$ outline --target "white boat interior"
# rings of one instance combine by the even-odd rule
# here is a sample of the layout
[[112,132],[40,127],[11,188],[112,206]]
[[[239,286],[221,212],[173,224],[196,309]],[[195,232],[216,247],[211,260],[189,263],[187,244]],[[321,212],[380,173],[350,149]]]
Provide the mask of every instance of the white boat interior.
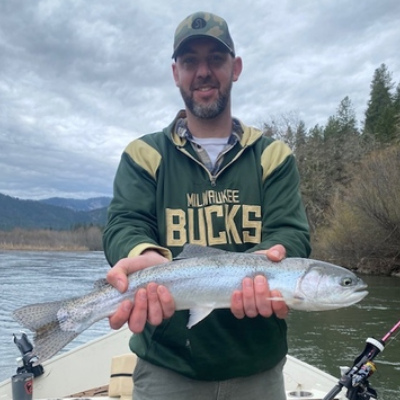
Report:
[[[127,328],[120,329],[44,362],[44,374],[34,379],[33,386],[33,399],[37,400],[74,399],[114,399],[131,400],[133,384],[131,375],[136,361],[135,355],[130,352],[128,344],[131,333]],[[289,356],[284,369],[284,373],[287,396],[287,400],[322,400],[326,395],[337,383],[338,379],[316,368],[293,357]],[[12,400],[12,392],[10,379],[0,383],[0,400]],[[345,400],[345,393],[339,393],[334,400]]]

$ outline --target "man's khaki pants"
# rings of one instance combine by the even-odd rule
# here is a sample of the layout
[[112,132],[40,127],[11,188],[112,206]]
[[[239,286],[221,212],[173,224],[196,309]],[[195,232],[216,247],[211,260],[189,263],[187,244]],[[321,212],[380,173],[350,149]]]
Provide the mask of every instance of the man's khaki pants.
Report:
[[138,400],[237,400],[286,400],[283,375],[283,367],[286,360],[282,360],[277,366],[270,370],[248,377],[243,377],[231,379],[223,381],[201,381],[188,378],[169,370],[154,365],[138,358],[138,362],[133,375],[134,384],[133,399]]

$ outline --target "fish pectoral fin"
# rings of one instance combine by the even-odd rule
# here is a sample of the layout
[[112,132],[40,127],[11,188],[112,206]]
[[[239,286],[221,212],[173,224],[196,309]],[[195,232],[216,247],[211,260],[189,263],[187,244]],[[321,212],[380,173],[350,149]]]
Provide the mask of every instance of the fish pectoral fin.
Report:
[[189,320],[187,326],[189,329],[201,321],[209,315],[214,309],[214,305],[211,305],[207,306],[200,306],[193,308],[190,309],[190,315]]
[[284,300],[289,307],[293,307],[297,306],[302,303],[304,302],[305,298],[303,297],[297,296],[295,296],[288,299],[284,299],[282,298],[280,299]]
[[282,301],[286,302],[286,299],[282,297],[268,297],[265,299],[273,301]]

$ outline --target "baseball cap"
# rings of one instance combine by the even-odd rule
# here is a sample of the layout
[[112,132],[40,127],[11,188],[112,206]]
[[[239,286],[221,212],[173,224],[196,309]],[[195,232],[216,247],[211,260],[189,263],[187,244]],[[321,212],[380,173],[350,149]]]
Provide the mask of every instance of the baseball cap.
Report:
[[207,37],[212,38],[223,44],[232,55],[235,56],[234,44],[229,32],[228,25],[224,19],[214,14],[206,12],[197,12],[190,15],[181,22],[175,30],[173,52],[172,58],[176,58],[183,45],[193,38]]

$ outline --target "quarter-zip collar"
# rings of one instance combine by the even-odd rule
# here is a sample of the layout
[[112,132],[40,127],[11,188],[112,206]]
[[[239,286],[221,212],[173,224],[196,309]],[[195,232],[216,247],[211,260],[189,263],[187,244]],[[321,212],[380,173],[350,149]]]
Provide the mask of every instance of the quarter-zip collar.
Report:
[[[239,119],[233,118],[232,126],[233,126],[232,132],[235,132],[239,143],[241,147],[246,147],[251,145],[255,142],[262,136],[262,132],[258,129],[253,127],[249,127],[243,124]],[[166,130],[163,131],[167,134],[176,146],[182,147],[186,144],[188,139],[183,135],[181,133],[178,122],[182,119],[186,120],[186,114],[185,110],[180,110],[174,120]]]

